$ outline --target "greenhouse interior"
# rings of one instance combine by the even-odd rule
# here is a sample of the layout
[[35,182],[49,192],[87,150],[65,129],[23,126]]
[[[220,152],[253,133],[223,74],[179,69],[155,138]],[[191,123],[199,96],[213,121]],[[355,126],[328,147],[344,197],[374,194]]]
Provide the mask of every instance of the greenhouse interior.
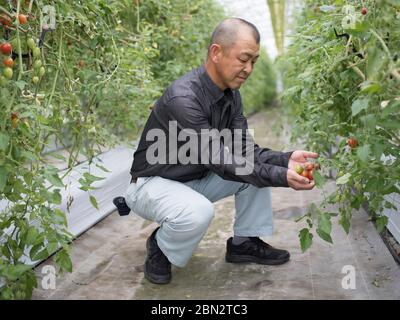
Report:
[[[304,300],[400,300],[400,0],[112,0],[60,1],[38,0],[0,0],[0,300],[209,300],[227,301]],[[159,307],[154,313],[175,312]]]

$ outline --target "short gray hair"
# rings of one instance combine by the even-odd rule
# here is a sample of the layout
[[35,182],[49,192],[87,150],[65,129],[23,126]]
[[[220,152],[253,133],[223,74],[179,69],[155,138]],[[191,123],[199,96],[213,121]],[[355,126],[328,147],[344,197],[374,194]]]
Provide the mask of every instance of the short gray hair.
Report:
[[238,33],[241,28],[245,27],[249,28],[257,44],[261,43],[260,42],[260,33],[255,25],[243,19],[239,18],[228,18],[219,23],[217,27],[214,30],[211,37],[211,41],[209,46],[209,50],[212,44],[220,44],[224,48],[229,50],[235,43],[237,38]]

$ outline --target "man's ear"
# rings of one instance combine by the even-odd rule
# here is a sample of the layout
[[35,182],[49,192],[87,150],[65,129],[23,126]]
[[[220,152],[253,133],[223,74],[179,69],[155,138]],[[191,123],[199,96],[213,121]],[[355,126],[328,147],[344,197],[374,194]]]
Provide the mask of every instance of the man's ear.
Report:
[[213,44],[210,46],[209,53],[209,57],[214,63],[218,63],[219,62],[222,55],[223,54],[221,45],[217,44]]

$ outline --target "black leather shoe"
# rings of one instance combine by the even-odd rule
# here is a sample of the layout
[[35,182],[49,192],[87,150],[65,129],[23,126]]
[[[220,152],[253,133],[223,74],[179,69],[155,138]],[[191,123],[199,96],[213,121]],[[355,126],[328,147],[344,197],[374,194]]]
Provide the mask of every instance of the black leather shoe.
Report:
[[159,226],[151,235],[147,240],[146,244],[147,250],[147,255],[144,267],[144,274],[146,279],[153,283],[158,284],[166,284],[170,282],[172,277],[171,274],[171,264],[167,258],[158,246],[155,236],[159,228]]
[[226,261],[231,263],[254,262],[259,264],[268,265],[277,265],[282,264],[288,261],[290,257],[289,251],[274,248],[257,237],[249,237],[249,239],[239,245],[234,245],[232,242],[232,237],[227,240]]

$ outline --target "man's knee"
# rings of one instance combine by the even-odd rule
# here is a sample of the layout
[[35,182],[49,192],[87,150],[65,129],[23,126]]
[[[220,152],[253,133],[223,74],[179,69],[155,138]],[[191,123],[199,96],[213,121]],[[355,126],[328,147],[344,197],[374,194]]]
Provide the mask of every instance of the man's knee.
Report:
[[214,216],[214,207],[212,203],[206,199],[202,200],[204,201],[199,201],[191,204],[186,209],[182,216],[178,216],[174,222],[184,225],[189,229],[194,230],[207,228]]
[[215,214],[214,206],[213,205],[210,201],[206,200],[202,202],[195,205],[193,209],[194,213],[194,223],[198,225],[199,226],[208,226]]

